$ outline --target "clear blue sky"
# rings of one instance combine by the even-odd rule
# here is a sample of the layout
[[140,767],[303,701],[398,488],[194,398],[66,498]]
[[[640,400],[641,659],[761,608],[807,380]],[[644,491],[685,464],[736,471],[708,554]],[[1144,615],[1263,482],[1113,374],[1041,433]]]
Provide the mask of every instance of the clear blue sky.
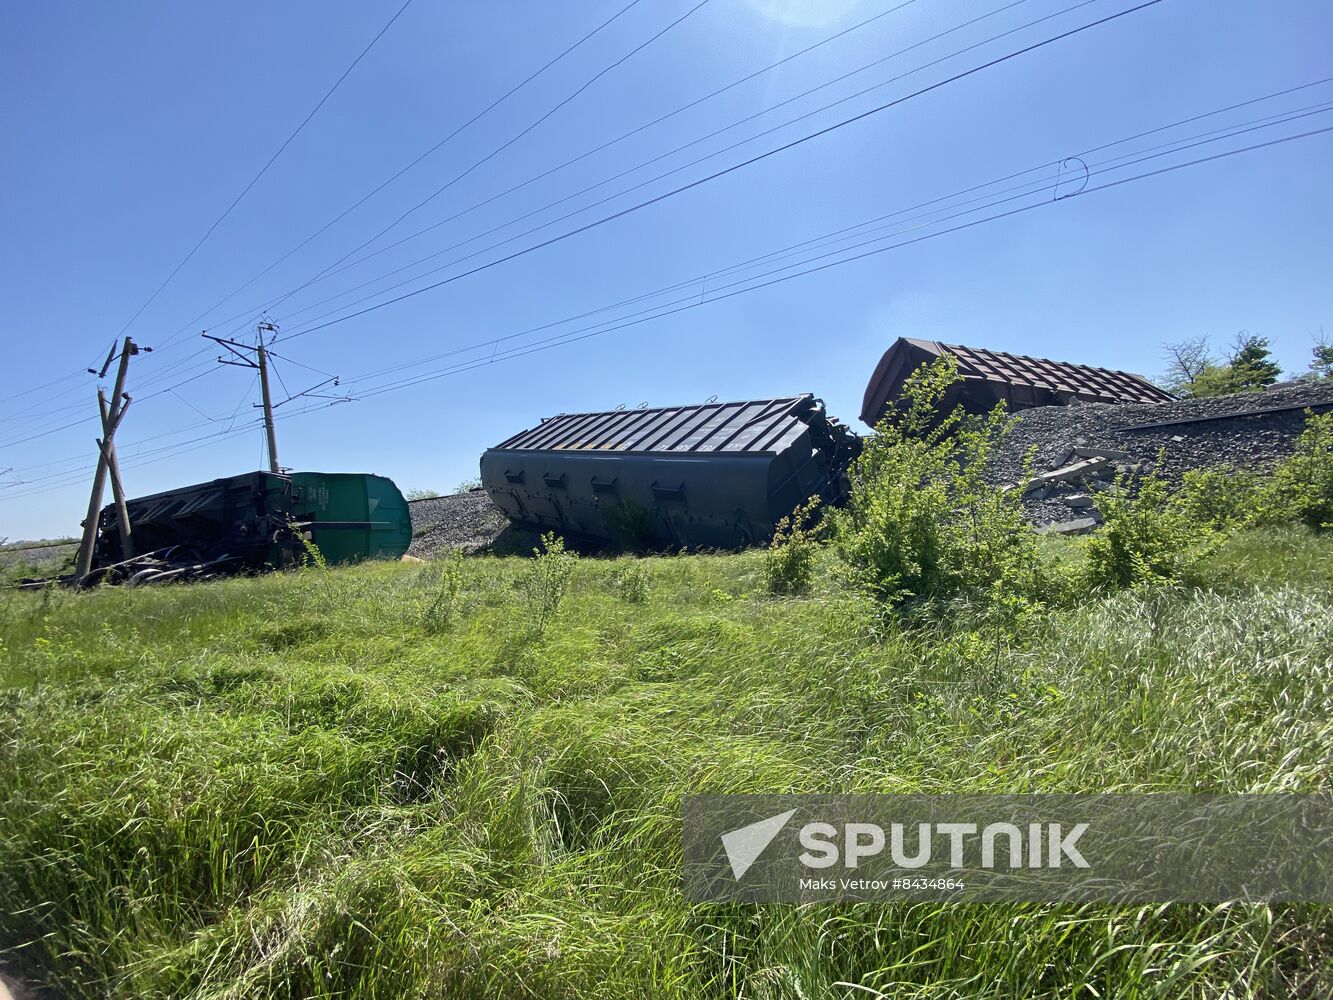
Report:
[[[294,337],[312,318],[966,47],[1077,3],[1028,0],[538,215],[320,307],[311,304],[487,231],[859,67],[1001,7],[1004,1],[918,0],[868,26],[274,305],[284,381],[295,392],[334,372],[362,399],[281,421],[280,458],[294,468],[380,472],[407,487],[446,489],[475,474],[480,451],[552,412],[814,392],[850,423],[878,355],[898,335],[932,338],[1157,374],[1163,342],[1208,334],[1221,346],[1242,329],[1270,336],[1285,367],[1302,370],[1321,325],[1333,335],[1333,132],[1056,203],[1044,188],[1040,208],[711,304],[707,283],[688,286],[705,304],[644,324],[371,397],[367,373],[541,326],[1164,124],[1332,75],[1333,8],[1321,0],[1170,0],[945,87],[556,245],[334,326]],[[6,151],[0,161],[1,441],[0,528],[11,539],[74,532],[83,514],[95,432],[93,416],[95,379],[70,375],[102,359],[115,335],[400,5],[337,2],[38,4],[12,6],[0,37],[0,112]],[[197,331],[241,332],[257,306],[300,286],[698,2],[645,0],[224,306],[195,318],[628,2],[413,2],[194,257],[129,329],[156,352],[134,360],[130,389],[137,396],[118,439],[132,496],[260,467],[251,372],[207,367]],[[371,246],[371,250],[439,221],[903,0],[712,0]],[[1134,5],[1132,0],[1100,0],[950,59],[472,259],[482,263],[1063,30]],[[1328,83],[1100,155],[1333,101]],[[1178,156],[1178,160],[1333,124],[1323,113]],[[588,324],[582,320],[451,359],[477,360]],[[460,263],[402,291],[465,269]]]

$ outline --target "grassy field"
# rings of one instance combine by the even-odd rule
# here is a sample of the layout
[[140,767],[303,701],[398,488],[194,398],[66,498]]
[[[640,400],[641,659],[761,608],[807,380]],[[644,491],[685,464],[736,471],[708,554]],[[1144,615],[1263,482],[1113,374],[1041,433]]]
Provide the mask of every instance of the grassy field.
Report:
[[[1239,535],[1210,557],[1191,587],[1125,591],[1030,615],[1017,632],[989,628],[986,615],[961,603],[939,625],[893,626],[838,581],[825,551],[808,596],[773,598],[762,585],[763,554],[577,561],[560,599],[560,567],[517,558],[378,565],[137,591],[10,593],[0,597],[0,948],[0,965],[40,971],[67,997],[1047,997],[1324,997],[1333,994],[1333,919],[1326,907],[1244,905],[1131,907],[1027,905],[688,906],[678,892],[680,796],[696,791],[1264,791],[1329,789],[1333,754],[1333,541],[1295,528]],[[1073,548],[1050,546],[1044,559],[1078,559]]]

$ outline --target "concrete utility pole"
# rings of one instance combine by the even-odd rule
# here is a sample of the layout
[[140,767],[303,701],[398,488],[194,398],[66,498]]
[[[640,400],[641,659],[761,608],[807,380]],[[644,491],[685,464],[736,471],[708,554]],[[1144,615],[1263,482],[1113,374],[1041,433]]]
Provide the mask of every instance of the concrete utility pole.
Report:
[[273,413],[276,408],[295,399],[304,397],[332,399],[336,402],[348,401],[351,396],[332,396],[328,394],[320,394],[316,391],[330,385],[337,386],[339,382],[338,376],[331,376],[323,382],[301,392],[290,395],[277,403],[273,402],[269,380],[270,364],[270,352],[265,340],[265,333],[275,333],[278,327],[270,321],[257,324],[257,345],[251,345],[203,333],[204,338],[213,341],[227,350],[231,356],[218,356],[218,363],[253,369],[257,369],[262,396],[263,423],[266,436],[270,473],[281,474],[282,470],[278,458],[274,418]]
[[217,362],[257,370],[261,389],[263,417],[270,472],[276,474],[283,473],[278,458],[274,418],[273,414],[275,409],[295,399],[304,397],[332,399],[336,402],[349,401],[351,396],[335,396],[316,392],[330,384],[336,387],[339,383],[338,376],[331,376],[323,382],[274,403],[269,382],[269,374],[271,366],[269,345],[265,341],[265,333],[275,333],[278,327],[270,321],[257,324],[257,345],[250,345],[204,333],[203,337],[216,343],[227,350],[231,356],[218,356]]
[[[218,363],[257,369],[261,387],[263,419],[266,436],[270,473],[281,474],[278,460],[271,391],[269,381],[269,358],[264,339],[264,332],[276,332],[277,326],[268,322],[257,324],[258,346],[241,343],[203,333],[204,338],[215,342],[230,352],[231,358],[221,356],[217,358]],[[253,352],[255,356],[253,361],[247,354],[241,352]]]
[[[114,435],[128,403],[128,398],[124,392],[130,358],[140,352],[130,336],[126,336],[120,354],[119,365],[110,402],[99,390],[99,412],[102,416],[103,437],[97,440],[99,454],[76,566],[76,580],[82,580],[90,571],[107,473],[114,465]],[[123,492],[119,484],[119,472],[117,467],[113,475],[113,490],[117,493],[118,513],[121,519],[122,540],[127,546],[130,540],[128,516],[123,506]],[[108,357],[99,377],[104,377],[114,357],[114,353]]]
[[264,331],[274,332],[277,328],[271,323],[262,323],[257,326],[258,344],[256,351],[257,365],[261,390],[264,423],[266,435],[269,460],[269,472],[280,473],[273,416],[273,409],[268,376],[268,359],[264,339]]
[[99,442],[99,448],[105,458],[110,476],[114,503],[117,511],[118,526],[122,544],[122,559],[128,559],[134,556],[132,529],[114,446],[114,432],[126,414],[131,400],[126,396],[113,424],[111,419],[109,405],[104,394],[99,390],[98,397],[104,437]]

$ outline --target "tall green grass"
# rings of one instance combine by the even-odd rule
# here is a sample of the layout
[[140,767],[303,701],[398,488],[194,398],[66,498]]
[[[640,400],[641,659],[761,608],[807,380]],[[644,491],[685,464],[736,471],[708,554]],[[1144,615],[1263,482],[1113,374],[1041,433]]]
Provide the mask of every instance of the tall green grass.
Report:
[[[823,552],[805,597],[771,596],[761,554],[560,562],[558,595],[534,560],[484,558],[419,566],[384,564],[156,589],[6,594],[0,601],[0,947],[71,997],[1039,997],[1321,997],[1333,994],[1333,918],[1314,906],[688,905],[679,894],[680,798],[687,793],[766,791],[1309,791],[1329,788],[1333,739],[1333,538],[1280,529],[1236,536],[1195,568],[1189,586],[1125,592],[1029,613],[1019,627],[993,628],[985,607],[958,602],[943,622],[893,625],[858,593],[843,588]],[[1077,551],[1044,541],[1046,561],[1077,560]]]

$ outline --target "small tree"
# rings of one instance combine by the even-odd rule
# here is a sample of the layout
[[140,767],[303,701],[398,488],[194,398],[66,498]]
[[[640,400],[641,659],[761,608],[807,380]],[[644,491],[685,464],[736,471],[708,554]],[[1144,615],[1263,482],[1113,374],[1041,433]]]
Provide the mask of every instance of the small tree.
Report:
[[575,554],[566,551],[564,540],[552,531],[541,535],[541,545],[533,549],[534,558],[517,580],[516,585],[526,599],[526,615],[529,632],[540,637],[554,618],[561,602],[577,560]]
[[1306,377],[1313,380],[1324,381],[1333,380],[1333,344],[1329,343],[1322,330],[1312,349],[1312,357],[1309,367],[1309,371]]
[[1216,366],[1216,361],[1212,358],[1207,338],[1198,337],[1174,343],[1167,343],[1163,348],[1167,358],[1167,367],[1162,380],[1164,385],[1172,392],[1188,396],[1190,387],[1210,369]]
[[808,590],[813,577],[818,550],[814,522],[820,499],[816,495],[778,522],[770,546],[765,555],[764,574],[767,589],[774,594],[803,594]]
[[1243,333],[1238,334],[1227,358],[1219,360],[1212,355],[1206,338],[1196,338],[1166,345],[1168,362],[1163,381],[1172,392],[1191,398],[1202,398],[1256,390],[1275,383],[1281,375],[1281,368],[1272,358],[1269,338]]
[[1269,338],[1243,333],[1237,335],[1228,363],[1236,381],[1248,388],[1257,388],[1274,384],[1281,377],[1281,366],[1272,359]]

